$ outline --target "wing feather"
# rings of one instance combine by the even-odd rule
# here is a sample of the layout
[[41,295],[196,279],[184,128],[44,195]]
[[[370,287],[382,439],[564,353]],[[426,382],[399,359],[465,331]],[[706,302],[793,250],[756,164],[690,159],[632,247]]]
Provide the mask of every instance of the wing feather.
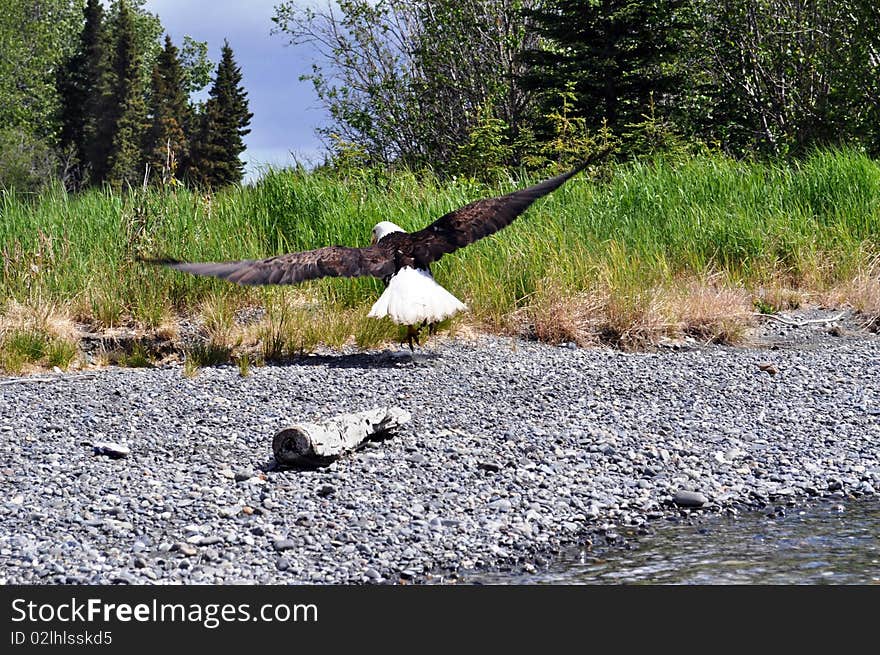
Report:
[[497,197],[479,200],[444,215],[425,228],[408,235],[411,254],[420,265],[425,265],[508,226],[534,202],[558,188],[573,176],[585,168],[591,162],[591,158],[569,171],[530,187]]
[[319,249],[287,254],[259,260],[247,260],[220,262],[188,262],[171,259],[141,259],[147,263],[162,265],[181,271],[197,275],[215,277],[244,285],[292,285],[308,280],[326,277],[351,277],[370,276],[383,278],[394,273],[394,261],[384,249],[378,246],[363,248],[354,248],[339,246],[330,246]]

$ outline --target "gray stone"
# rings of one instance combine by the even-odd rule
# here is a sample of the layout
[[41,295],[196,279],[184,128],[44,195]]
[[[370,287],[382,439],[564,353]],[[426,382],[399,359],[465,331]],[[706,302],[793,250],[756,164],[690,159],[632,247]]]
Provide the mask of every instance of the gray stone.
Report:
[[184,542],[177,542],[175,549],[179,552],[187,556],[195,556],[198,552],[198,548],[191,544]]
[[129,447],[125,445],[112,442],[105,442],[96,442],[92,444],[93,452],[97,455],[102,455],[114,459],[124,458],[128,456],[131,451]]
[[701,507],[708,503],[708,499],[704,494],[697,492],[685,490],[678,490],[673,497],[673,502],[680,507],[697,508]]

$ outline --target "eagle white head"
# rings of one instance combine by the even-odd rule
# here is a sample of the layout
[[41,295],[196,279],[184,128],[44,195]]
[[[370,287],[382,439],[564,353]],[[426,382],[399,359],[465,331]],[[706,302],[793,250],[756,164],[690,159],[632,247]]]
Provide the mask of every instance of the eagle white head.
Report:
[[382,221],[376,224],[372,230],[372,243],[374,245],[386,235],[393,232],[406,232],[401,227],[389,221]]

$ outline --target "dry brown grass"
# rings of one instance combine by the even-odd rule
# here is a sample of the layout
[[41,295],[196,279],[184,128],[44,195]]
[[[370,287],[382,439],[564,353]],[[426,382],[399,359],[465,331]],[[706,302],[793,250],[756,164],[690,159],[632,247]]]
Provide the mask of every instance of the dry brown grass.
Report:
[[809,303],[813,295],[800,288],[794,288],[783,280],[772,280],[771,282],[761,286],[753,294],[753,304],[759,311],[768,312],[773,312],[797,309]]
[[880,331],[880,256],[870,261],[868,265],[859,270],[855,277],[830,289],[823,298],[826,305],[837,307],[850,307],[858,312],[867,328],[876,331]]
[[705,343],[734,344],[742,341],[749,327],[754,323],[753,304],[749,294],[744,289],[722,284],[716,278],[706,280],[691,280],[679,285],[668,294],[669,304],[667,311],[676,325],[674,332],[695,338]]
[[[623,291],[608,279],[599,279],[590,291],[574,293],[556,284],[551,276],[541,282],[522,308],[507,315],[502,327],[481,323],[474,313],[464,315],[442,327],[449,335],[468,339],[489,331],[523,335],[548,343],[572,342],[583,347],[606,345],[627,350],[648,349],[667,339],[691,338],[704,343],[735,344],[741,342],[755,321],[755,306],[775,311],[795,308],[817,300],[830,307],[851,307],[860,312],[868,326],[880,330],[880,260],[875,260],[851,280],[821,293],[790,288],[781,278],[751,291],[720,275],[672,280],[643,290],[626,284]],[[281,290],[267,297],[266,307],[244,306],[237,297],[213,296],[187,319],[201,324],[199,344],[183,347],[181,317],[167,316],[153,329],[142,326],[103,329],[108,338],[130,338],[146,350],[96,353],[96,365],[148,365],[153,362],[150,344],[175,344],[171,357],[183,356],[187,374],[195,374],[199,366],[246,361],[245,367],[311,352],[318,346],[372,348],[399,344],[401,330],[387,321],[368,319],[362,307],[327,306],[295,290]],[[9,301],[0,315],[0,369],[10,372],[28,372],[53,365],[51,361],[79,366],[84,364],[79,356],[73,357],[79,333],[75,322],[63,311],[49,304],[25,305]]]
[[628,350],[649,348],[665,338],[691,337],[707,343],[736,343],[741,341],[753,320],[753,310],[749,295],[745,290],[721,284],[717,279],[683,281],[669,286],[659,286],[629,294],[619,293],[604,285],[590,292],[571,294],[543,284],[533,297],[531,303],[512,318],[511,329],[548,343],[572,342],[582,346],[606,344]]

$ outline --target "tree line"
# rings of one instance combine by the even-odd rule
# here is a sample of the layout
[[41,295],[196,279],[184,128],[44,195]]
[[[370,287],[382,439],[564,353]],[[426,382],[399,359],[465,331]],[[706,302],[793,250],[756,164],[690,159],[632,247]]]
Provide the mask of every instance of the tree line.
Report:
[[539,168],[567,163],[598,147],[612,149],[620,159],[661,152],[715,148],[736,157],[798,157],[819,146],[849,145],[880,156],[880,3],[872,0],[363,0],[341,0],[323,6],[294,1],[276,6],[275,30],[295,43],[311,43],[317,55],[309,80],[332,119],[321,131],[337,165],[426,166],[445,174],[484,174],[511,167]]
[[[180,49],[165,35],[159,18],[143,9],[143,0],[115,0],[106,8],[100,0],[1,0],[0,47],[10,54],[7,67],[0,67],[0,187],[26,189],[41,187],[47,179],[60,178],[70,190],[106,184],[116,189],[143,184],[171,184],[182,182],[202,187],[217,188],[242,181],[243,164],[239,158],[252,116],[248,109],[247,93],[231,47],[224,43],[216,70],[207,58],[207,44],[185,37]],[[210,86],[206,102],[192,101],[193,94]]]

